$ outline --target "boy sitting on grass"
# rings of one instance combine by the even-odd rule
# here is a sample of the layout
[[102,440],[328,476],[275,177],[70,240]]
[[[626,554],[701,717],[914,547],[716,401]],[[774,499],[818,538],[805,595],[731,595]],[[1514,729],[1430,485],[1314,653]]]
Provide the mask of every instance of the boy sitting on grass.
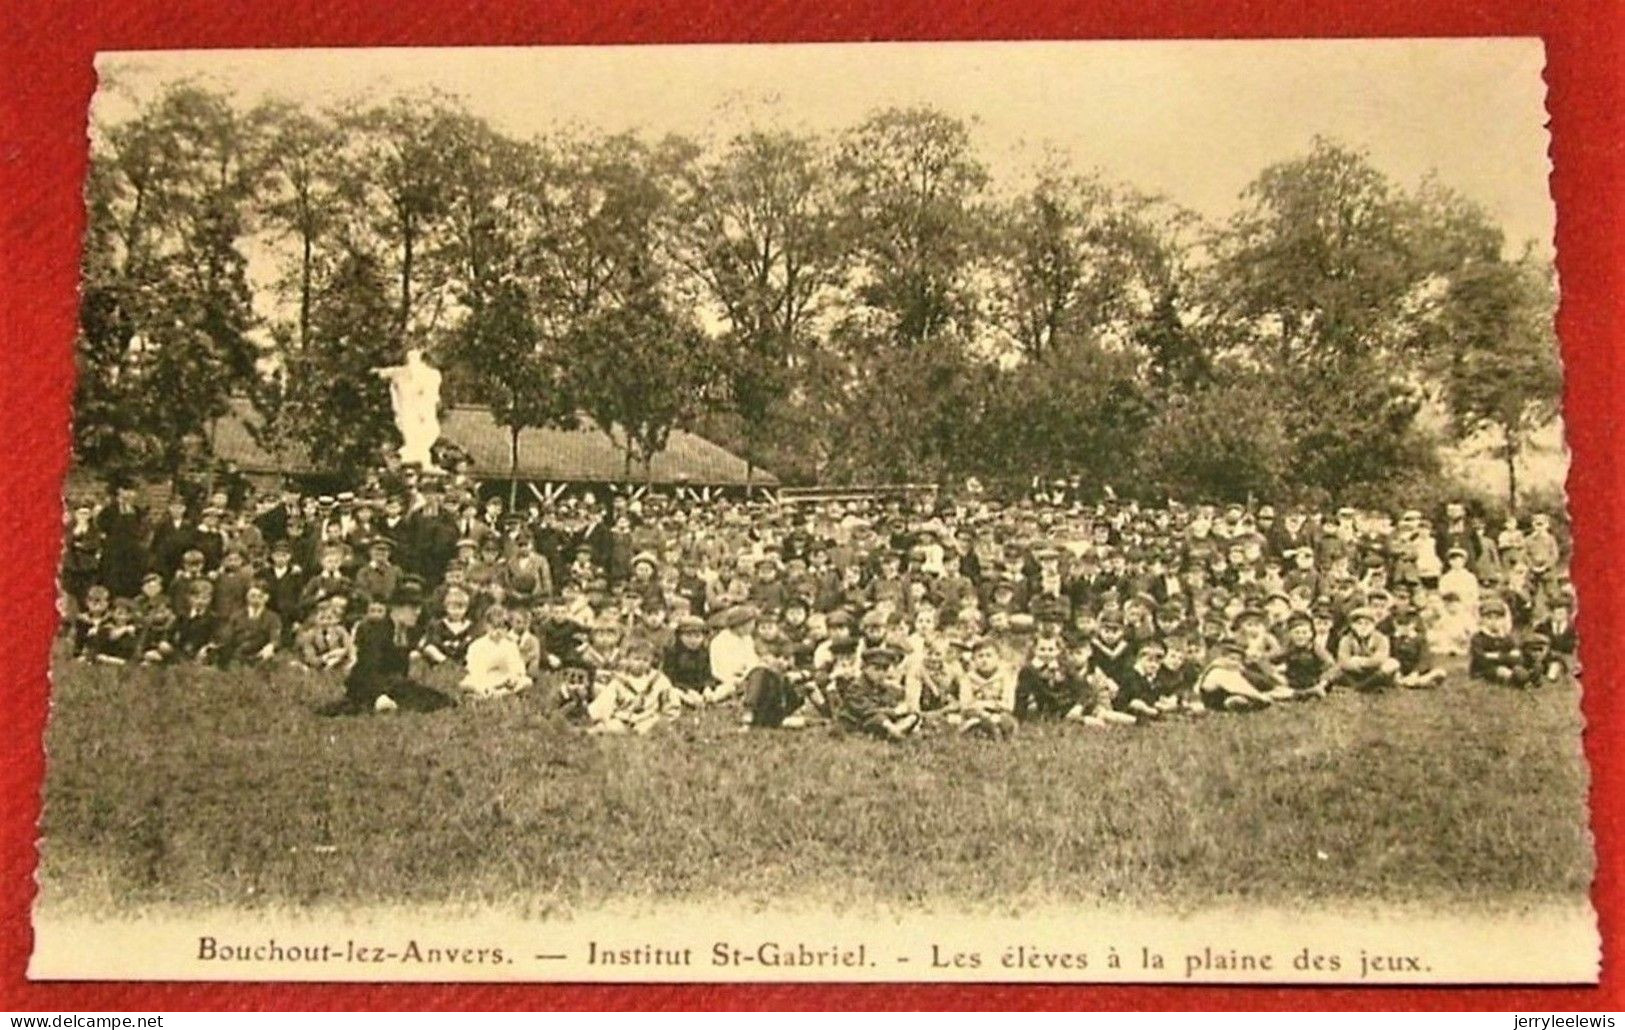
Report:
[[646,735],[656,727],[663,717],[675,713],[680,706],[669,680],[653,663],[653,652],[645,640],[634,640],[627,644],[622,653],[618,671],[598,679],[593,699],[587,709],[592,722],[587,732],[594,734],[615,735],[630,733]]
[[1143,723],[1158,720],[1164,712],[1157,705],[1158,694],[1156,679],[1165,648],[1159,640],[1147,639],[1135,651],[1133,661],[1116,681],[1118,689],[1112,701],[1113,710],[1123,715],[1131,716],[1136,722]]
[[758,664],[756,668],[747,673],[740,691],[743,702],[750,716],[748,724],[752,729],[799,729],[806,726],[805,716],[796,713],[802,708],[805,697],[802,681],[804,677],[793,669],[793,652],[791,643],[782,639],[757,641]]
[[1399,670],[1399,662],[1392,657],[1388,638],[1376,629],[1377,613],[1369,606],[1360,606],[1349,613],[1347,630],[1339,640],[1337,660],[1338,670],[1337,683],[1346,684],[1360,691],[1376,691],[1395,685]]
[[1533,630],[1523,638],[1524,665],[1531,685],[1537,685],[1554,680],[1562,666],[1554,662],[1551,647],[1551,641],[1548,635],[1538,630]]
[[170,607],[167,595],[161,592],[148,598],[144,604],[138,600],[137,605],[141,626],[141,660],[143,664],[156,664],[167,662],[174,652],[173,638],[177,620],[175,613]]
[[224,668],[235,664],[261,666],[271,661],[282,638],[282,626],[280,618],[268,608],[269,592],[264,584],[253,580],[246,589],[244,607],[228,619],[220,634],[218,654],[220,665]]
[[716,684],[711,672],[707,627],[703,619],[690,615],[677,620],[674,639],[662,658],[662,669],[685,704],[695,708],[706,704]]
[[621,624],[613,613],[607,611],[592,620],[588,632],[566,664],[572,668],[585,671],[583,679],[560,681],[566,706],[586,705],[596,696],[600,682],[617,673],[621,667],[625,645]]
[[140,656],[140,627],[135,618],[135,603],[130,598],[120,597],[112,601],[107,618],[99,623],[90,635],[86,653],[91,660],[97,664],[126,665]]
[[956,725],[960,733],[975,733],[1002,739],[1008,739],[1015,731],[1016,674],[1001,661],[998,645],[983,637],[970,646],[970,662],[959,672],[957,709],[949,713],[947,719],[950,724]]
[[461,588],[454,588],[447,591],[443,599],[444,611],[441,616],[432,620],[425,631],[417,653],[431,666],[439,666],[447,663],[462,664],[475,632],[475,624],[469,616],[471,601],[469,593]]
[[1324,698],[1338,674],[1337,663],[1317,640],[1311,615],[1297,613],[1286,619],[1285,630],[1286,638],[1282,650],[1277,656],[1276,665],[1294,699]]
[[1406,599],[1396,599],[1390,611],[1390,641],[1392,654],[1399,666],[1396,679],[1399,685],[1406,688],[1419,689],[1435,686],[1445,678],[1444,669],[1434,667],[1425,629],[1416,608]]
[[1164,639],[1165,652],[1158,670],[1156,682],[1159,708],[1170,711],[1177,709],[1189,712],[1198,712],[1202,710],[1195,693],[1195,684],[1200,671],[1198,664],[1190,659],[1191,642],[1182,634],[1177,633]]
[[1072,695],[1076,703],[1064,716],[1067,720],[1100,729],[1110,725],[1133,725],[1138,721],[1134,716],[1117,711],[1112,704],[1119,691],[1118,684],[1093,665],[1093,649],[1088,639],[1075,641],[1068,650],[1066,669],[1072,685]]
[[1196,687],[1199,698],[1205,709],[1211,711],[1240,712],[1253,711],[1270,706],[1274,700],[1272,694],[1258,689],[1250,680],[1245,669],[1246,644],[1233,637],[1226,637],[1215,645],[1212,657],[1199,678]]
[[460,684],[461,688],[476,697],[487,698],[506,696],[530,688],[532,681],[518,643],[511,634],[509,612],[493,604],[483,614],[484,633],[469,645],[466,656],[467,672]]
[[219,625],[213,610],[213,580],[201,578],[189,582],[187,605],[178,613],[174,634],[175,652],[179,658],[201,662],[207,661],[214,647]]
[[1117,613],[1108,611],[1101,614],[1097,620],[1094,634],[1091,640],[1092,664],[1095,669],[1117,684],[1132,664],[1133,654],[1125,637],[1122,620]]
[[1518,687],[1529,686],[1530,678],[1522,647],[1513,635],[1510,612],[1506,604],[1492,597],[1481,605],[1478,631],[1473,635],[1469,648],[1469,674],[1474,678],[1488,683]]
[[1535,629],[1547,637],[1549,649],[1548,659],[1542,674],[1547,680],[1554,681],[1575,673],[1576,667],[1577,645],[1575,628],[1572,616],[1572,600],[1565,591],[1554,591],[1547,604],[1547,616],[1536,625]]
[[1288,699],[1287,686],[1276,667],[1282,646],[1270,629],[1267,618],[1261,609],[1250,605],[1243,605],[1242,609],[1235,615],[1231,623],[1234,636],[1244,647],[1244,670],[1255,687],[1279,700]]
[[[309,669],[328,670],[345,667],[353,657],[353,641],[351,633],[340,622],[337,608],[331,599],[319,604],[309,625],[300,631],[296,640],[300,662]],[[387,615],[385,597],[368,601],[367,618],[382,619]]]
[[1046,638],[1033,642],[1029,659],[1021,668],[1016,677],[1014,711],[1025,719],[1056,719],[1065,717],[1079,705],[1078,683],[1061,661],[1061,641],[1057,638]]
[[841,724],[849,729],[890,741],[902,741],[917,731],[921,722],[920,714],[909,710],[903,693],[898,666],[902,656],[901,652],[887,645],[863,648],[861,673],[856,679],[843,682],[840,688],[837,716]]
[[85,660],[92,659],[92,641],[103,623],[108,620],[112,597],[108,588],[100,584],[93,584],[86,590],[82,605],[74,617],[72,635],[72,649],[75,657]]

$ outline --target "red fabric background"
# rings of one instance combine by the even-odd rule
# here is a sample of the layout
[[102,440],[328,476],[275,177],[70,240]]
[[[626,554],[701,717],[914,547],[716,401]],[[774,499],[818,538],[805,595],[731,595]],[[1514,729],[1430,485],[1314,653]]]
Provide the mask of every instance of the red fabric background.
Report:
[[[0,606],[7,632],[0,636],[0,957],[0,1008],[24,1010],[338,1008],[1223,1008],[1625,1009],[1614,941],[1625,904],[1618,860],[1625,828],[1625,715],[1617,696],[1621,656],[1619,579],[1608,560],[1621,542],[1613,507],[1625,500],[1613,451],[1621,329],[1620,271],[1624,266],[1621,102],[1624,4],[1586,0],[1297,0],[1293,3],[1106,0],[1088,3],[833,0],[824,3],[616,0],[595,4],[516,0],[262,0],[258,4],[187,0],[9,0],[0,27],[0,383],[9,452],[0,455]],[[1593,813],[1600,872],[1594,889],[1606,944],[1601,989],[1364,989],[1030,986],[780,986],[33,984],[25,981],[47,699],[46,655],[55,620],[53,578],[59,543],[59,485],[66,463],[87,102],[94,88],[92,57],[97,50],[241,47],[1156,37],[1540,36],[1546,41],[1562,302],[1559,325],[1567,371],[1566,406],[1574,467],[1568,486],[1577,537],[1573,573],[1580,596]]]

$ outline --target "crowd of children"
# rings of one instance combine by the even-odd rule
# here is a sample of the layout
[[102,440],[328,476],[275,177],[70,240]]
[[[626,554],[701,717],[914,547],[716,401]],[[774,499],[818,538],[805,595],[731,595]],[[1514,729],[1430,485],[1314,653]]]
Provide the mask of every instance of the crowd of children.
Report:
[[77,659],[104,664],[204,663],[232,670],[293,663],[344,684],[335,713],[422,709],[530,692],[596,733],[647,733],[695,708],[729,705],[743,725],[762,730],[825,723],[893,740],[933,727],[1003,738],[1025,720],[1060,720],[1097,728],[1323,697],[1337,689],[1429,688],[1444,679],[1443,661],[1462,659],[1474,680],[1533,688],[1576,672],[1572,601],[1561,543],[1544,513],[1492,526],[1459,503],[1438,512],[1276,511],[1273,506],[1087,503],[1048,498],[921,505],[879,499],[794,505],[681,497],[574,497],[513,513],[464,475],[419,475],[412,468],[372,474],[356,493],[256,495],[245,483],[171,500],[160,518],[149,518],[132,483],[114,482],[106,502],[70,508],[62,578],[65,629]]

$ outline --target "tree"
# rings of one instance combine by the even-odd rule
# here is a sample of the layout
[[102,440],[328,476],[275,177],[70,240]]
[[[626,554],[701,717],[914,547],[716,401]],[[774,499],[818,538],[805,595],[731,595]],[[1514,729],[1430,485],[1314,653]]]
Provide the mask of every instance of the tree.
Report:
[[993,215],[993,265],[996,278],[991,298],[997,327],[1013,341],[1019,354],[1029,360],[1039,360],[1056,347],[1120,330],[1137,315],[1136,300],[1150,294],[1141,288],[1138,250],[1150,237],[1137,223],[1139,212],[1131,199],[1119,197],[1096,177],[1074,174],[1063,166],[1044,167],[1033,189],[1000,206]]
[[404,354],[410,340],[425,344],[440,328],[449,271],[444,261],[438,259],[449,192],[447,166],[457,152],[460,107],[439,94],[397,97],[382,105],[343,111],[336,123],[346,142],[343,172],[355,197],[350,232],[366,235],[352,245],[370,253],[388,275],[393,289],[391,331],[398,350]]
[[1177,499],[1244,502],[1253,497],[1279,497],[1289,474],[1290,444],[1285,429],[1272,410],[1277,400],[1268,383],[1249,377],[1237,377],[1196,391],[1160,409],[1144,434],[1142,451],[1146,460],[1135,493],[1145,492],[1146,487]]
[[628,477],[635,462],[647,480],[652,471],[652,458],[665,448],[671,431],[689,420],[698,410],[700,392],[711,374],[707,338],[696,325],[672,312],[650,290],[640,290],[626,301],[595,316],[579,331],[570,367],[576,379],[573,391],[592,420],[625,452]]
[[1132,477],[1138,464],[1140,440],[1152,413],[1132,355],[1122,351],[1109,352],[1090,340],[1066,340],[1035,359],[998,373],[992,382],[988,404],[964,450],[973,464],[963,470],[983,477],[1025,480],[1031,477],[1077,476],[1095,490],[1107,484],[1122,485]]
[[1405,328],[1394,316],[1418,282],[1419,274],[1404,222],[1411,209],[1392,184],[1361,155],[1317,136],[1310,155],[1266,168],[1242,193],[1247,206],[1234,217],[1219,244],[1213,281],[1222,285],[1221,306],[1229,316],[1247,322],[1261,351],[1274,365],[1303,364],[1366,353],[1387,343],[1386,332]]
[[1292,485],[1320,489],[1333,499],[1346,500],[1364,487],[1438,473],[1437,440],[1417,422],[1427,397],[1423,388],[1411,377],[1380,365],[1370,358],[1349,357],[1309,376],[1278,368],[1260,374],[1259,379],[1270,391],[1261,398],[1286,433],[1289,444],[1285,477]]
[[1457,268],[1499,250],[1500,236],[1477,209],[1431,184],[1411,195],[1395,186],[1361,154],[1318,137],[1309,155],[1270,166],[1243,192],[1246,205],[1211,242],[1215,257],[1199,301],[1210,318],[1204,329],[1230,359],[1249,371],[1269,371],[1276,403],[1293,445],[1290,474],[1300,483],[1338,495],[1357,484],[1379,481],[1436,464],[1430,442],[1415,423],[1426,393],[1423,377],[1433,360],[1432,310]]
[[544,348],[533,313],[533,304],[522,282],[505,280],[488,285],[482,303],[471,311],[451,337],[450,351],[466,370],[465,375],[479,399],[489,406],[494,421],[508,430],[510,450],[510,508],[517,502],[520,438],[525,429],[572,422],[575,404],[557,355]]
[[906,350],[878,341],[839,339],[828,367],[840,377],[826,380],[825,421],[820,428],[830,469],[845,482],[912,482],[945,480],[967,459],[967,445],[977,434],[991,365],[977,365],[965,359],[965,342],[955,337],[939,336],[921,341]]
[[654,455],[663,449],[672,429],[689,421],[707,402],[707,388],[714,378],[709,341],[690,314],[695,299],[683,291],[672,249],[676,175],[692,149],[680,139],[652,147],[630,136],[616,136],[566,150],[560,178],[564,193],[579,200],[543,240],[543,273],[555,292],[551,310],[564,346],[565,388],[578,406],[625,452],[628,476],[635,461],[648,477]]
[[220,95],[183,83],[168,88],[130,120],[96,136],[86,194],[90,220],[84,252],[76,445],[85,459],[177,473],[193,439],[207,434],[214,420],[224,414],[230,394],[253,379],[259,352],[251,335],[256,323],[241,241],[252,231],[253,199],[263,178],[263,150],[253,125],[237,115]]
[[1508,474],[1508,507],[1515,510],[1517,502],[1517,459],[1529,435],[1555,418],[1562,387],[1562,373],[1553,326],[1555,299],[1551,271],[1526,255],[1520,262],[1490,261],[1475,263],[1463,269],[1449,286],[1445,333],[1451,348],[1442,371],[1444,390],[1459,436],[1469,436],[1491,429],[1500,436]]
[[810,336],[839,268],[833,233],[833,205],[827,189],[828,163],[816,139],[784,132],[754,132],[735,137],[719,157],[705,162],[691,158],[682,163],[678,217],[672,222],[678,234],[676,254],[688,272],[699,281],[727,325],[716,354],[727,396],[725,402],[743,426],[743,449],[749,475],[768,424],[795,386],[797,369],[805,366],[809,349],[817,344]]
[[874,322],[879,332],[861,332],[859,339],[885,339],[904,349],[941,336],[973,337],[978,305],[972,271],[981,236],[980,205],[988,177],[985,167],[973,153],[966,124],[933,109],[883,109],[843,136],[836,161],[841,193],[840,245],[853,259],[849,285],[861,317]]
[[510,466],[509,506],[516,505],[521,437],[524,429],[573,422],[574,402],[566,390],[560,348],[546,337],[538,320],[542,287],[530,241],[539,232],[529,198],[546,177],[536,147],[506,139],[477,118],[463,117],[455,125],[457,145],[449,162],[446,254],[453,270],[454,293],[465,315],[449,336],[447,354],[455,374],[452,392],[471,395],[489,406],[494,420],[508,430]]
[[286,364],[274,372],[280,412],[290,437],[300,440],[313,459],[330,468],[356,470],[375,466],[384,447],[396,441],[387,385],[372,373],[374,368],[396,363],[400,357],[392,317],[395,312],[379,261],[365,251],[353,250],[343,256],[329,282],[313,300],[309,346],[286,355]]
[[309,343],[311,314],[315,295],[320,283],[323,251],[334,246],[348,211],[357,200],[341,162],[344,138],[331,119],[313,115],[287,102],[273,102],[262,106],[252,115],[267,131],[268,178],[267,195],[261,202],[266,224],[276,234],[291,239],[295,248],[286,272],[274,286],[279,295],[291,299],[296,312],[289,344],[301,349]]
[[1364,155],[1317,136],[1309,155],[1267,167],[1243,192],[1244,207],[1214,242],[1216,256],[1209,299],[1228,316],[1246,323],[1260,355],[1275,364],[1309,364],[1361,355],[1402,356],[1418,338],[1420,323],[1415,316],[1430,289],[1465,261],[1498,255],[1502,239],[1481,210],[1430,182],[1411,195],[1392,184]]
[[266,102],[249,115],[266,136],[266,176],[259,206],[271,246],[289,245],[280,262],[281,272],[269,286],[277,308],[269,320],[271,373],[252,377],[247,391],[258,417],[249,423],[249,432],[268,453],[280,456],[288,453],[300,438],[301,416],[296,405],[290,406],[286,371],[291,366],[304,368],[300,358],[311,346],[312,318],[318,292],[324,288],[344,250],[346,224],[358,201],[342,163],[343,139],[331,117],[317,116],[287,102]]

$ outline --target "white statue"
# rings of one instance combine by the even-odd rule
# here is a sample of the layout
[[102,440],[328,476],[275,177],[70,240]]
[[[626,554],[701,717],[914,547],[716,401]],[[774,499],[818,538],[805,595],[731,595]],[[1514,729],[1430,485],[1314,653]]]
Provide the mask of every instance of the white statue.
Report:
[[414,463],[424,469],[435,468],[430,449],[440,436],[438,406],[442,374],[424,360],[421,348],[413,347],[407,351],[405,364],[373,369],[373,373],[389,381],[395,422],[403,441],[399,454],[403,463]]

